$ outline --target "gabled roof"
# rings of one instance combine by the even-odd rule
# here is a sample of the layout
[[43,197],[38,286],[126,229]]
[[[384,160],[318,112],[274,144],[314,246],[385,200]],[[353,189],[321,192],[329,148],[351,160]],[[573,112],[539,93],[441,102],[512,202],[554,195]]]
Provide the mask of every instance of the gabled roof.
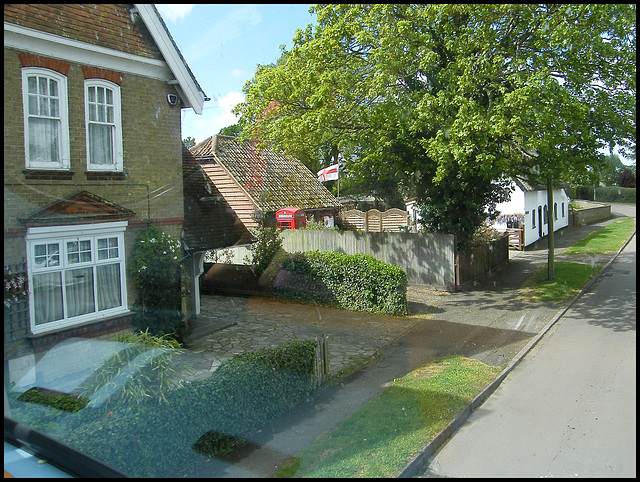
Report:
[[524,192],[539,191],[544,191],[548,188],[544,185],[540,184],[534,186],[530,181],[529,178],[520,176],[516,177],[515,176],[511,178],[516,185]]
[[213,135],[191,148],[191,152],[201,164],[211,163],[220,165],[236,183],[237,187],[249,197],[256,208],[265,213],[273,212],[288,206],[294,206],[306,210],[315,210],[340,207],[340,203],[305,165],[297,159],[279,153],[270,149],[258,150],[252,141],[241,144],[232,136]]
[[187,64],[169,32],[159,13],[153,4],[134,4],[147,28],[157,45],[170,69],[175,76],[178,83],[176,86],[180,93],[185,107],[192,107],[196,114],[201,114],[203,109],[203,102],[207,99],[204,93]]
[[217,189],[201,169],[198,162],[183,144],[182,158],[183,162],[184,217],[182,240],[187,251],[203,251],[250,243],[252,240],[251,235],[244,225]]
[[68,198],[54,203],[46,208],[40,210],[22,221],[27,227],[75,224],[81,224],[101,222],[121,221],[133,217],[135,212],[120,206],[96,195],[90,193],[86,191],[81,191],[76,194]]

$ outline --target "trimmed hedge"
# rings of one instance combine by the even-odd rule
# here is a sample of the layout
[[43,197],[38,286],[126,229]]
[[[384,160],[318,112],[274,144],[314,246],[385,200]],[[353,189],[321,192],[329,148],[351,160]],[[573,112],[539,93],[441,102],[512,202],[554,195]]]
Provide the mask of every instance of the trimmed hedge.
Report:
[[276,348],[238,355],[222,363],[209,378],[188,383],[166,393],[166,404],[150,398],[137,405],[115,404],[97,408],[85,408],[70,418],[62,419],[59,412],[37,415],[35,420],[25,420],[29,425],[38,428],[38,421],[52,427],[63,424],[67,427],[59,437],[62,442],[79,449],[115,468],[135,477],[166,477],[196,475],[198,462],[204,458],[200,453],[213,456],[232,450],[233,446],[249,438],[268,422],[299,404],[309,399],[315,387],[314,374],[315,343],[309,340],[303,341],[297,340]]
[[572,188],[566,188],[565,190],[568,196],[572,199],[594,200],[594,188],[595,190],[595,201],[600,202],[627,203],[636,203],[636,188],[627,188],[615,186],[600,186],[596,187],[592,186],[580,186]]
[[370,255],[357,254],[351,255],[335,252],[308,251],[291,255],[284,262],[274,282],[273,289],[274,296],[302,301],[322,303],[351,310],[396,315],[407,313],[407,301],[406,297],[407,279],[406,272],[402,269],[379,260]]

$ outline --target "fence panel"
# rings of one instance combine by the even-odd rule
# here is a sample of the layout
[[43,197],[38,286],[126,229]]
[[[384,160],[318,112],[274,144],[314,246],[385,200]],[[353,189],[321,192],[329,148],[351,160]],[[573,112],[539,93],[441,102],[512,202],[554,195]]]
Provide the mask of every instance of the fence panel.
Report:
[[436,289],[451,291],[455,290],[455,239],[453,235],[425,233],[393,233],[389,232],[379,233],[329,230],[283,230],[283,249],[290,253],[309,251],[333,251],[348,254],[369,254],[382,261],[402,268],[406,271],[408,284],[427,286]]
[[498,268],[509,260],[509,236],[504,236],[499,239],[490,243],[478,247],[472,248],[468,253],[457,253],[458,288],[475,281],[480,281],[488,277]]
[[397,208],[393,208],[383,212],[376,209],[372,209],[365,212],[355,209],[349,210],[341,213],[340,216],[343,226],[349,230],[369,232],[400,232],[400,226],[408,226],[407,212]]

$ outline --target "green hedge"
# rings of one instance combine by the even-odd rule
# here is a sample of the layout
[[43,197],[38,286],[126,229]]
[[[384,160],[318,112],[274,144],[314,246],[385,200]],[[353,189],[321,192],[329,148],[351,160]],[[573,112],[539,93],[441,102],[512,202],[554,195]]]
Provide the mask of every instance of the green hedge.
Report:
[[280,347],[236,356],[224,362],[207,379],[189,382],[164,394],[168,402],[159,403],[156,398],[148,398],[138,404],[114,404],[93,408],[88,406],[73,415],[37,404],[22,404],[14,413],[14,418],[46,433],[52,433],[61,441],[90,455],[119,470],[136,477],[175,477],[197,475],[198,462],[208,458],[200,454],[216,455],[229,450],[239,441],[249,439],[268,422],[310,398],[315,387],[314,378],[315,342],[308,340],[290,342]]
[[283,264],[274,282],[273,293],[279,297],[302,301],[322,303],[351,310],[397,315],[407,313],[407,301],[406,297],[407,279],[406,272],[402,269],[379,260],[370,255],[357,254],[351,255],[335,252],[308,251],[291,255]]
[[592,186],[577,186],[579,187],[565,188],[565,191],[570,199],[594,200],[594,188],[595,190],[595,201],[600,202],[623,203],[636,203],[636,188],[627,188],[615,186],[600,186],[596,187]]

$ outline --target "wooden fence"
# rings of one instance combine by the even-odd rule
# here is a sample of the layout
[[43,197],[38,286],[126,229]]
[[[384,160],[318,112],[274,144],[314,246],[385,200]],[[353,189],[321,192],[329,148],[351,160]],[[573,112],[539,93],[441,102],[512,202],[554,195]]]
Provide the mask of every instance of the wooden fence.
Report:
[[497,240],[471,249],[469,252],[456,254],[456,290],[463,289],[475,282],[479,282],[491,276],[509,260],[509,239],[506,235]]
[[283,230],[283,248],[288,252],[321,251],[333,251],[348,254],[369,254],[382,261],[403,268],[407,274],[407,280],[410,285],[423,286],[436,290],[455,291],[474,281],[481,281],[509,260],[508,237],[505,236],[494,242],[474,249],[467,253],[457,253],[455,246],[455,235],[424,233],[373,233],[329,230]]
[[365,232],[326,230],[282,230],[283,249],[288,252],[321,251],[331,251],[349,254],[369,254],[382,261],[403,268],[407,274],[408,283],[448,291],[455,291],[455,236],[447,234],[419,233]]
[[519,228],[510,228],[506,231],[508,238],[508,243],[509,247],[512,247],[519,250],[524,250],[524,226]]
[[339,214],[340,219],[344,227],[350,230],[356,231],[373,232],[398,232],[402,231],[402,226],[408,226],[408,221],[407,212],[397,208],[393,208],[383,212],[376,209],[372,209],[365,212],[355,209],[346,211]]

